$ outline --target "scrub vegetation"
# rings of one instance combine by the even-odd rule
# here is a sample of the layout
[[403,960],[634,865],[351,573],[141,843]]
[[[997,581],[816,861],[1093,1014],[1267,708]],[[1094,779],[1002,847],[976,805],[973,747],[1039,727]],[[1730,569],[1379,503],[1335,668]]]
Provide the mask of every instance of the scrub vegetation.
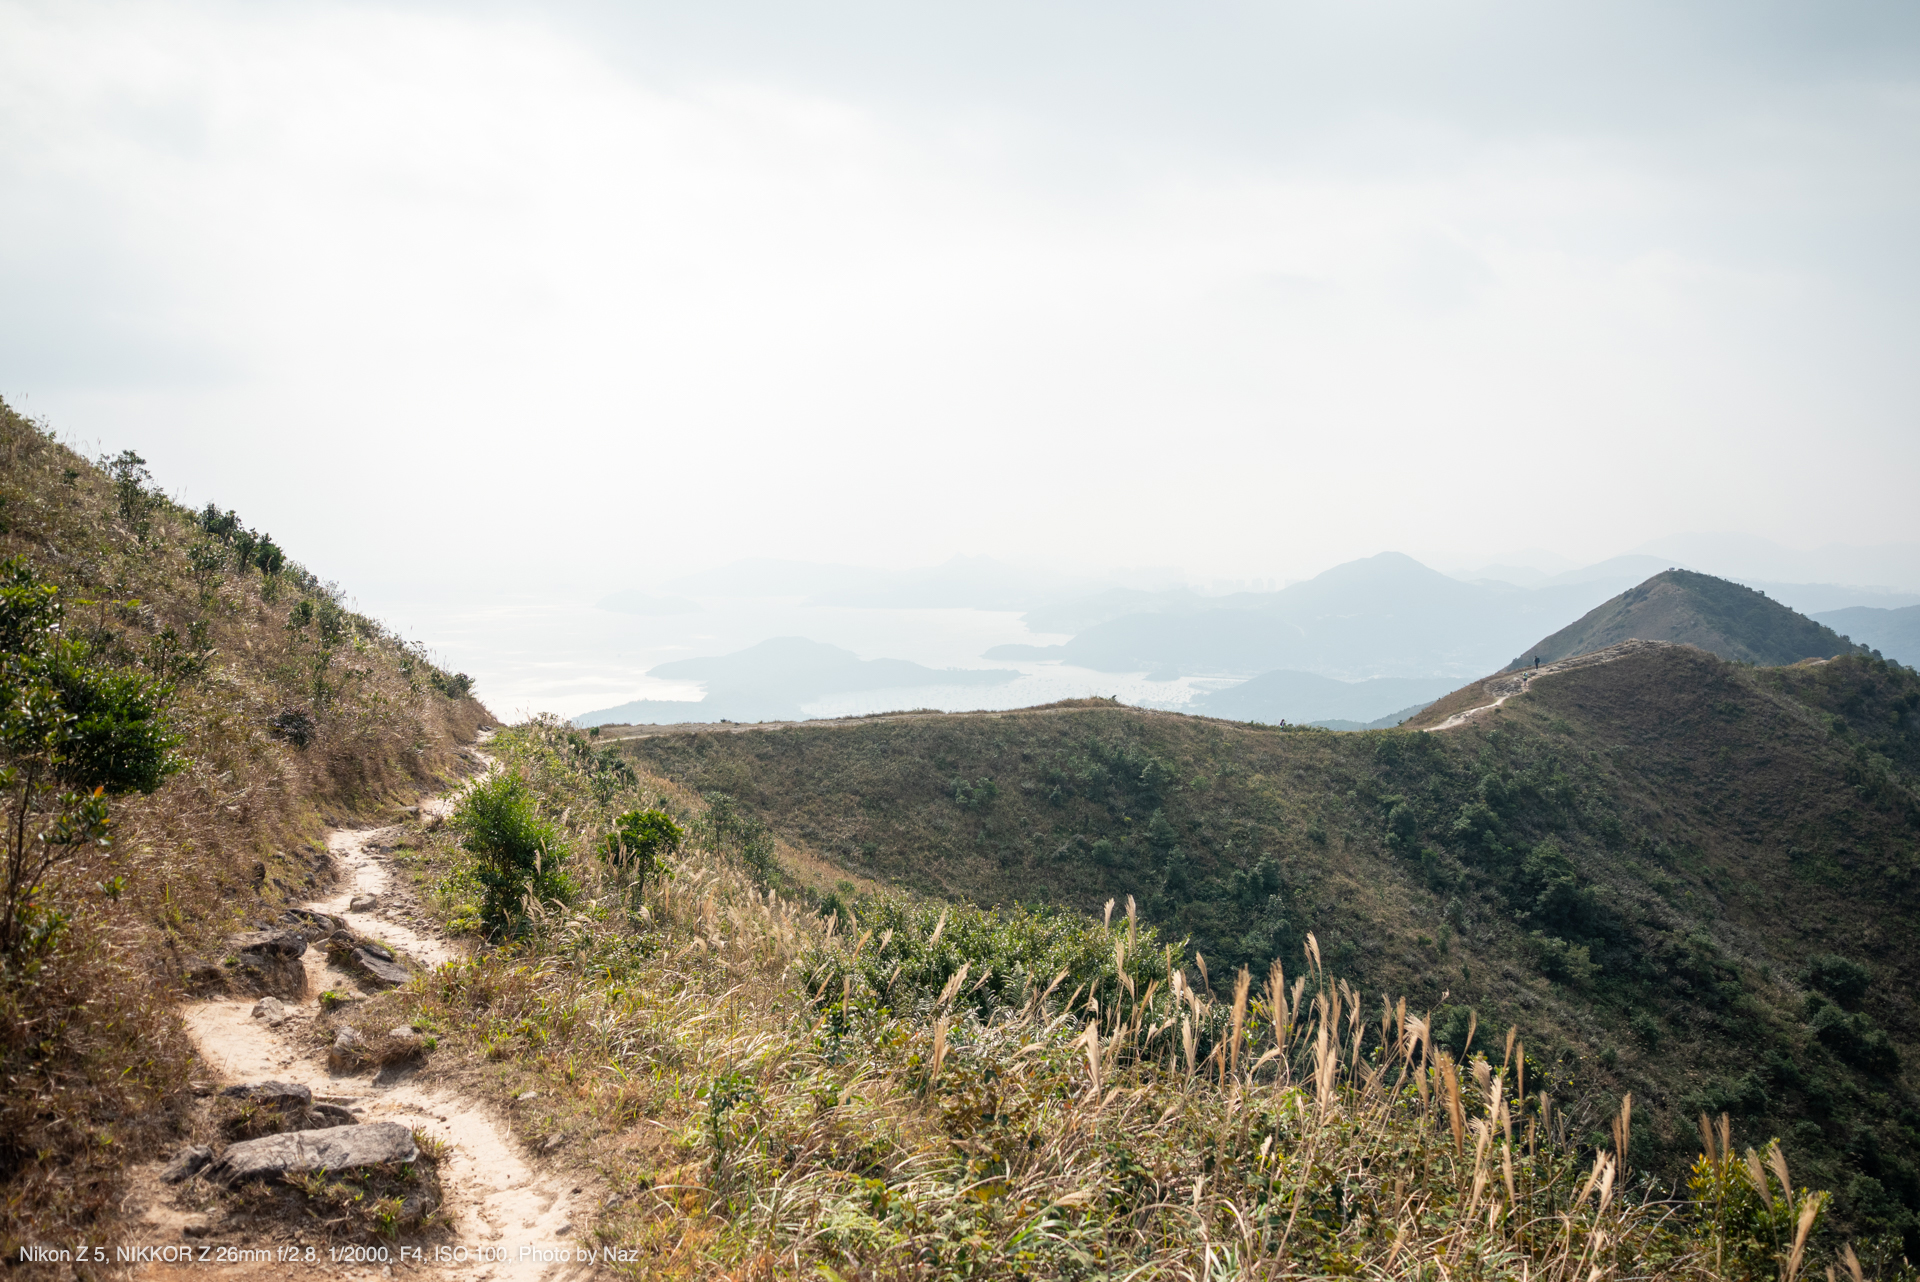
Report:
[[[1256,971],[1206,964],[1117,903],[1095,912],[967,907],[890,895],[832,895],[812,906],[721,840],[700,794],[637,770],[627,791],[595,796],[600,754],[577,730],[541,722],[498,733],[488,748],[556,827],[573,879],[569,901],[526,899],[525,930],[392,996],[417,1020],[443,1031],[440,1056],[469,1056],[534,1147],[592,1167],[606,1191],[594,1236],[638,1253],[634,1277],[1172,1277],[1382,1275],[1592,1279],[1596,1276],[1794,1278],[1828,1268],[1857,1278],[1854,1249],[1829,1218],[1830,1194],[1800,1178],[1777,1143],[1741,1144],[1728,1117],[1700,1129],[1677,1187],[1636,1164],[1637,1108],[1569,1092],[1519,1030],[1429,1012],[1338,979],[1311,932],[1296,955]],[[661,809],[691,835],[643,885],[607,848],[624,812]],[[473,857],[453,826],[420,836],[449,916],[462,915]]]
[[1546,1083],[1596,1117],[1635,1097],[1633,1165],[1679,1187],[1699,1151],[1698,1115],[1729,1113],[1741,1145],[1780,1139],[1794,1170],[1834,1194],[1834,1215],[1888,1260],[1920,1247],[1920,1103],[1912,1084],[1920,826],[1913,771],[1920,762],[1920,677],[1869,655],[1785,668],[1742,667],[1686,647],[1660,647],[1550,678],[1471,725],[1436,735],[1399,730],[1350,735],[1229,723],[1087,703],[1001,714],[917,715],[720,734],[677,731],[621,740],[634,764],[692,790],[723,789],[789,847],[929,898],[1099,914],[1105,901],[1135,896],[1142,919],[1220,974],[1296,959],[1312,933],[1333,972],[1368,992],[1400,994],[1433,1017],[1433,1039],[1459,1055],[1476,1020],[1483,1040],[1519,1027]]
[[361,616],[231,510],[187,510],[158,491],[137,453],[88,461],[0,401],[0,775],[7,803],[6,867],[0,902],[0,1250],[11,1261],[27,1243],[114,1247],[129,1166],[160,1156],[190,1130],[195,1062],[175,1009],[189,992],[236,986],[225,942],[232,933],[267,923],[327,871],[317,840],[325,823],[384,812],[457,773],[456,749],[487,718],[465,681]]

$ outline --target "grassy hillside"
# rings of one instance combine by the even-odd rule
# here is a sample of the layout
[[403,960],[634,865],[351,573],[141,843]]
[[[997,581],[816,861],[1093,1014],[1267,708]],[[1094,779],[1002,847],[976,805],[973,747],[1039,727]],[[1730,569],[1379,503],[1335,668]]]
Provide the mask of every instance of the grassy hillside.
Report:
[[[559,893],[498,927],[495,945],[378,1000],[442,1034],[434,1063],[513,1109],[516,1133],[531,1150],[591,1164],[601,1207],[572,1241],[623,1248],[618,1274],[651,1279],[1450,1277],[1578,1282],[1610,1277],[1792,1281],[1850,1261],[1841,1237],[1816,1223],[1828,1198],[1765,1143],[1746,1152],[1724,1131],[1707,1140],[1679,1197],[1622,1160],[1640,1123],[1555,1091],[1530,1044],[1489,1028],[1435,1027],[1410,1003],[1355,990],[1326,966],[1313,942],[1282,971],[1205,975],[1122,909],[1107,919],[867,897],[814,911],[777,890],[785,874],[749,813],[621,764],[577,730],[533,722],[491,739],[502,770],[485,794],[516,793]],[[437,871],[448,919],[472,921],[479,873],[500,868],[502,824],[476,791],[449,824],[410,835],[417,865]],[[655,806],[672,811],[688,839],[641,864],[605,857],[607,834]],[[1868,1269],[1884,1264],[1887,1250],[1865,1243]]]
[[1596,651],[1629,639],[1658,640],[1695,646],[1728,660],[1764,665],[1785,665],[1809,658],[1868,652],[1841,635],[1750,588],[1716,577],[1683,570],[1668,570],[1598,606],[1578,620],[1546,638],[1514,660],[1510,670]]
[[232,511],[186,512],[155,491],[137,455],[90,463],[0,401],[0,765],[8,809],[9,863],[26,874],[0,896],[0,913],[20,926],[0,952],[0,1247],[11,1260],[21,1243],[112,1244],[127,1165],[156,1155],[176,1133],[194,1065],[174,1008],[189,988],[240,983],[221,966],[228,934],[274,918],[289,897],[327,878],[322,825],[391,807],[455,772],[457,748],[487,716],[466,683],[357,614]]
[[1797,1166],[1837,1193],[1844,1215],[1868,1232],[1911,1236],[1920,1199],[1920,1109],[1909,1068],[1920,1049],[1912,992],[1920,894],[1920,807],[1914,799],[1920,677],[1858,655],[1811,667],[1752,670],[1685,647],[1663,646],[1546,679],[1477,725],[1438,735],[1393,730],[1356,735],[1254,727],[1084,702],[1008,714],[919,715],[724,733],[666,732],[621,742],[636,764],[694,790],[726,793],[793,845],[914,891],[986,904],[1039,903],[1089,912],[1131,893],[1167,939],[1188,939],[1214,974],[1296,956],[1311,930],[1337,973],[1435,1012],[1441,1043],[1463,1043],[1472,1018],[1484,1029],[1522,1028],[1544,1074],[1604,1106],[1631,1089],[1636,1102],[1635,1162],[1677,1175],[1694,1153],[1697,1113],[1728,1110],[1746,1140],[1782,1137]]

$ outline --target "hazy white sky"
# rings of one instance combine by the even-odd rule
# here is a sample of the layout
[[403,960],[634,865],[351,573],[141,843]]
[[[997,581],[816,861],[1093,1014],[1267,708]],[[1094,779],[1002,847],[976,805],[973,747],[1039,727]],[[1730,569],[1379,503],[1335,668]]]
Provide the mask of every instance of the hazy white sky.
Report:
[[255,3],[0,3],[0,393],[80,441],[140,449],[170,488],[228,505],[376,605],[428,586],[457,594],[502,581],[560,592],[641,584],[744,554],[903,564],[973,553],[1292,578],[1391,547],[1445,565],[1534,545],[1591,560],[1682,530],[1733,529],[1801,546],[1919,539],[1920,11],[1912,5],[1348,0],[1337,3],[596,4]]

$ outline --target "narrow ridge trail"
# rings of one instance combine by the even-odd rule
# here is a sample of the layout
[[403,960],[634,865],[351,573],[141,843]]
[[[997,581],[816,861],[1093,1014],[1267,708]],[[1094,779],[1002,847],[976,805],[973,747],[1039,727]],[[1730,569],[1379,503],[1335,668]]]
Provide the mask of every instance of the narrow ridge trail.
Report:
[[[579,1246],[598,1194],[590,1174],[530,1163],[513,1134],[513,1120],[425,1068],[409,1065],[335,1072],[307,1035],[322,991],[356,992],[356,980],[329,961],[323,944],[305,951],[306,996],[286,1003],[293,1016],[277,1029],[252,1016],[256,999],[201,1001],[182,1013],[206,1072],[219,1078],[213,1086],[274,1080],[308,1086],[315,1100],[348,1107],[358,1122],[401,1122],[450,1146],[439,1167],[443,1215],[451,1230],[404,1243],[424,1248],[424,1261],[328,1262],[324,1241],[309,1234],[321,1257],[316,1263],[218,1262],[219,1245],[248,1246],[243,1229],[222,1237],[206,1236],[206,1216],[175,1209],[153,1166],[136,1178],[134,1200],[146,1203],[140,1241],[180,1243],[183,1233],[215,1249],[206,1263],[150,1265],[136,1276],[155,1279],[180,1277],[281,1278],[315,1270],[338,1279],[417,1275],[451,1279],[536,1279],[553,1282],[593,1273],[594,1265],[553,1258]],[[388,851],[405,830],[397,826],[330,830],[327,845],[340,876],[334,893],[299,907],[344,918],[354,934],[376,938],[427,968],[461,958],[466,952],[429,923],[389,861]],[[449,815],[463,788],[421,802],[422,819]],[[351,905],[360,896],[374,896],[374,905],[356,912]],[[465,1259],[436,1260],[440,1248]],[[475,752],[488,772],[493,761]]]
[[1479,716],[1497,708],[1509,699],[1525,692],[1534,680],[1564,672],[1611,662],[1643,650],[1672,646],[1671,641],[1629,640],[1599,650],[1531,668],[1498,674],[1485,680],[1484,693],[1496,696],[1489,701],[1455,713],[1436,725],[1420,728],[1429,733],[1442,732],[1467,724]]

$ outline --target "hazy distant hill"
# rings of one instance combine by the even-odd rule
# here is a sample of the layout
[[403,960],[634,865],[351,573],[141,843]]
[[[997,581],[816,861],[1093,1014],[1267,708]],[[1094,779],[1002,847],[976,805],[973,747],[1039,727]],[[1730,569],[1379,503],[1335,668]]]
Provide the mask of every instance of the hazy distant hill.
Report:
[[1859,643],[1875,649],[1886,657],[1911,667],[1920,667],[1920,605],[1896,609],[1883,609],[1863,606],[1840,609],[1815,616],[1817,620]]
[[1728,580],[1684,570],[1668,570],[1601,604],[1578,620],[1527,649],[1508,666],[1516,668],[1594,652],[1628,639],[1657,640],[1692,645],[1726,659],[1770,666],[1863,651],[1845,637],[1754,590]]
[[1343,722],[1339,729],[1358,728],[1393,713],[1405,711],[1411,705],[1424,705],[1451,691],[1457,683],[1447,678],[1380,678],[1359,682],[1345,682],[1304,672],[1282,670],[1267,673],[1240,684],[1195,698],[1185,709],[1195,714],[1226,719],[1277,724],[1283,721],[1296,723]]
[[[1143,609],[1091,625],[1063,646],[1008,645],[988,650],[989,660],[1051,659],[1103,671],[1208,674],[1301,671],[1353,680],[1376,677],[1472,677],[1498,667],[1524,640],[1579,614],[1633,580],[1604,578],[1527,590],[1500,583],[1466,583],[1433,570],[1403,554],[1385,553],[1339,566],[1276,592],[1209,598],[1171,594],[1138,594]],[[1084,603],[1094,610],[1126,603],[1125,596]]]
[[577,725],[794,720],[804,716],[800,706],[823,695],[883,689],[1005,684],[1019,675],[1007,669],[936,669],[908,661],[892,659],[863,660],[851,651],[798,637],[781,637],[726,655],[677,660],[651,668],[650,677],[705,682],[706,694],[701,701],[640,700],[584,714],[574,719]]

